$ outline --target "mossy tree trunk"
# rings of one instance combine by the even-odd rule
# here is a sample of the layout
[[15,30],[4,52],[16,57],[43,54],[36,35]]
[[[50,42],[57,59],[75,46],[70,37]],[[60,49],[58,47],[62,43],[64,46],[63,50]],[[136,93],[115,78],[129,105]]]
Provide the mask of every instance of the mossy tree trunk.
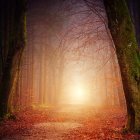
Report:
[[125,0],[104,0],[104,3],[106,8],[108,19],[109,28],[110,30],[116,47],[116,51],[121,72],[122,79],[125,95],[127,107],[128,117],[127,126],[126,126],[128,130],[133,131],[140,131],[140,81],[140,56],[133,27],[128,8]]
[[17,76],[18,78],[18,72],[22,54],[25,44],[25,4],[26,4],[25,0],[1,0],[0,3],[0,49],[0,73],[1,71],[0,80],[0,115],[1,119],[7,112],[9,108],[8,105],[8,101],[10,96],[14,90],[16,86]]
[[134,24],[136,36],[139,47],[139,51],[140,49],[140,0],[126,0],[128,4],[128,6],[132,19],[132,20]]

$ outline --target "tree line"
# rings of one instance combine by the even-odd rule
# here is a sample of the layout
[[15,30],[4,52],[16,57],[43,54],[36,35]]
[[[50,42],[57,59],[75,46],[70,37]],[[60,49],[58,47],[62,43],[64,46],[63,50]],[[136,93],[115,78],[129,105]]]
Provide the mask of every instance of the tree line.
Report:
[[[104,0],[104,6],[105,6],[108,19],[108,25],[105,26],[110,28],[108,32],[111,32],[111,37],[113,40],[115,45],[117,58],[119,63],[123,86],[125,95],[127,110],[128,117],[127,124],[126,128],[131,131],[135,131],[140,132],[140,62],[139,41],[139,20],[136,19],[140,16],[138,10],[137,5],[139,5],[139,1],[136,0],[132,2],[131,0]],[[26,36],[26,10],[27,2],[24,0],[12,0],[14,1],[6,0],[1,0],[0,3],[0,117],[3,118],[10,110],[9,101],[15,92],[17,87],[17,83],[19,76],[21,60],[24,48],[25,48]],[[89,7],[92,12],[97,12],[94,6],[94,1],[84,0],[84,1]],[[101,15],[98,16],[103,20]]]

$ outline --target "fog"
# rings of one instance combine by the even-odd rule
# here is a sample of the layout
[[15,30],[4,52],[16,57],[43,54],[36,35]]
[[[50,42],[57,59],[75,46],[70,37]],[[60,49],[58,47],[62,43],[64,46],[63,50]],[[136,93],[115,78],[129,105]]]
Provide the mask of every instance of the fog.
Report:
[[[23,67],[19,81],[18,90],[23,101],[19,103],[25,106],[28,104],[47,105],[70,104],[77,104],[99,106],[118,106],[125,104],[120,73],[114,46],[107,24],[107,19],[102,0],[95,0],[90,3],[83,0],[69,0],[65,1],[61,0],[53,0],[50,2],[43,0],[37,1],[31,0],[28,6],[27,19],[27,38],[28,36],[27,45],[24,54],[24,60],[22,63],[21,67]],[[29,96],[27,101],[27,95]]]

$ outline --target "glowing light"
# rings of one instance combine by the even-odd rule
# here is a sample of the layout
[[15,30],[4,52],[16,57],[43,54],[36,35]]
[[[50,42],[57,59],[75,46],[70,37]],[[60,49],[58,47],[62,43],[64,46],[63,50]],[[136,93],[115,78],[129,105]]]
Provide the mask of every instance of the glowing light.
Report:
[[69,102],[72,104],[85,104],[87,102],[87,98],[88,96],[86,92],[85,87],[81,85],[75,85],[70,91],[69,95],[68,99],[69,97]]
[[80,87],[76,87],[78,88],[75,88],[75,90],[73,94],[74,98],[75,99],[79,101],[84,101],[85,98],[83,89],[80,88]]

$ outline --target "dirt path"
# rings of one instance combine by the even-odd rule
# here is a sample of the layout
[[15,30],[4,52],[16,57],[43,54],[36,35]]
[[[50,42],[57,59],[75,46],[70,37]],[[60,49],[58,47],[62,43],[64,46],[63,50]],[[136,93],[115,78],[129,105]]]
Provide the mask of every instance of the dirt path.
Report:
[[124,127],[125,123],[125,117],[124,113],[120,110],[116,109],[95,109],[90,107],[86,108],[88,107],[69,106],[69,107],[62,108],[52,109],[46,109],[38,111],[26,111],[16,115],[18,115],[18,120],[12,121],[6,121],[2,124],[0,126],[0,132],[1,140],[140,140],[140,136],[131,134],[132,133],[124,134],[122,132],[122,128]]

